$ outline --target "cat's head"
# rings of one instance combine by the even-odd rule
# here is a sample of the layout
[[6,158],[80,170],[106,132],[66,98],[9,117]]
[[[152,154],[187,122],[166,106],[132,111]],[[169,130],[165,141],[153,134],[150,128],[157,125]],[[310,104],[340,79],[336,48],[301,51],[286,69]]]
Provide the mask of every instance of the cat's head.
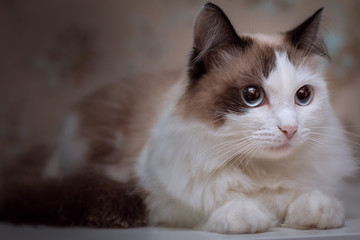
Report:
[[326,121],[326,113],[329,109],[327,88],[319,68],[324,58],[328,58],[326,46],[318,34],[322,10],[320,9],[298,26],[289,31],[273,35],[247,34],[238,35],[222,10],[214,4],[207,3],[198,14],[194,27],[194,38],[193,49],[188,64],[188,83],[184,94],[178,104],[178,108],[185,118],[200,121],[217,133],[232,136],[238,148],[260,157],[280,158],[287,155],[307,141],[312,128],[319,127]]

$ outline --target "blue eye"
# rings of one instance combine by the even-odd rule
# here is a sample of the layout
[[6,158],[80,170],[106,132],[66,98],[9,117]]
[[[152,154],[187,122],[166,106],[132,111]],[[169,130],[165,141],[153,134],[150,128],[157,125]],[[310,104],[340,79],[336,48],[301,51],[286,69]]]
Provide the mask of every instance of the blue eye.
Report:
[[306,85],[305,85],[299,89],[296,93],[295,96],[295,100],[296,104],[300,105],[301,106],[305,106],[309,104],[311,102],[312,98],[312,90],[310,86]]
[[250,87],[245,87],[241,92],[241,97],[243,101],[247,106],[252,107],[256,107],[260,105],[263,101],[264,97],[264,93],[262,89],[262,88],[255,86],[248,86]]

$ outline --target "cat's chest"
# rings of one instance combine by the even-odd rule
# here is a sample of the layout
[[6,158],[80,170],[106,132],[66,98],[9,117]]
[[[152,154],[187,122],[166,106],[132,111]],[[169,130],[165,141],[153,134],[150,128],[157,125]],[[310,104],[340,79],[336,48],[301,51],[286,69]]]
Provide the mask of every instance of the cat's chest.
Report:
[[223,182],[225,181],[221,178],[227,178],[229,183],[229,191],[237,191],[245,194],[250,196],[257,195],[261,193],[273,194],[277,195],[279,192],[283,193],[288,191],[291,192],[301,191],[305,187],[304,184],[300,184],[296,176],[295,169],[292,175],[290,171],[277,168],[271,169],[264,169],[258,166],[249,167],[249,165],[247,169],[233,169],[227,172],[226,171],[217,179],[214,181]]

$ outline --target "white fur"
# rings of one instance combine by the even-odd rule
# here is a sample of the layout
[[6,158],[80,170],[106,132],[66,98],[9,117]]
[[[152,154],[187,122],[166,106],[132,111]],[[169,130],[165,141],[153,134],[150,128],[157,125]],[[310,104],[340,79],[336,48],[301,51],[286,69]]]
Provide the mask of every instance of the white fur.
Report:
[[[223,127],[217,130],[210,129],[200,122],[185,120],[175,114],[173,110],[185,87],[180,83],[169,92],[164,110],[151,131],[150,137],[139,159],[136,170],[140,183],[149,193],[146,202],[149,212],[149,219],[152,224],[159,224],[184,227],[195,227],[211,231],[235,233],[264,231],[271,227],[280,224],[285,216],[285,225],[291,227],[311,227],[326,228],[342,226],[343,218],[343,211],[337,200],[332,197],[336,192],[342,179],[354,171],[355,165],[339,122],[334,115],[330,106],[325,82],[320,73],[305,67],[297,67],[292,64],[285,53],[276,53],[276,67],[264,82],[264,90],[270,104],[249,110],[246,114],[229,114]],[[314,87],[314,98],[308,106],[297,106],[294,101],[295,92],[306,83]],[[282,125],[296,125],[298,130],[289,143],[278,127]],[[299,214],[300,208],[305,208],[310,215]]]
[[344,225],[344,210],[340,202],[336,199],[328,196],[318,191],[311,191],[313,192],[308,192],[301,195],[295,200],[290,204],[287,210],[285,220],[283,226],[288,227],[301,229],[312,228],[326,229],[327,228],[338,228]]
[[253,199],[243,199],[239,200],[226,202],[226,203],[217,209],[211,214],[210,218],[202,228],[206,230],[211,231],[222,233],[251,233],[262,232],[276,225],[277,221],[275,217],[262,204],[257,201]]

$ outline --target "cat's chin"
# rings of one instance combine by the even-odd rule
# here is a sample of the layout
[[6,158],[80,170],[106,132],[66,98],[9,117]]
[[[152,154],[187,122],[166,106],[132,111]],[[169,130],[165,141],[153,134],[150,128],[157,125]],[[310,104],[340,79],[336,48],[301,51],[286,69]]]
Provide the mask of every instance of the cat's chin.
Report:
[[294,147],[291,143],[287,142],[279,145],[272,145],[265,148],[262,154],[264,156],[262,156],[263,158],[272,159],[280,159],[285,157],[289,155],[294,151]]
[[272,151],[276,152],[283,151],[289,151],[287,150],[291,149],[291,144],[287,142],[279,145],[271,146],[270,145],[269,150]]

